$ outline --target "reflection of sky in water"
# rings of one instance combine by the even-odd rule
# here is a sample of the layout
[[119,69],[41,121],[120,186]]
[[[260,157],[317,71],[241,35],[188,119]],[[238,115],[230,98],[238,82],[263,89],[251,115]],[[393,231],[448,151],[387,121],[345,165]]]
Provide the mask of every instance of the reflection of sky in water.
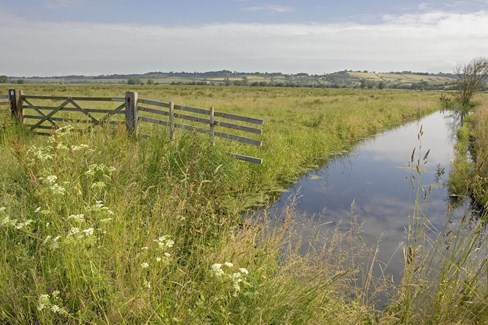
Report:
[[[402,251],[397,248],[405,239],[405,230],[415,197],[415,192],[411,186],[409,177],[413,172],[407,166],[414,148],[419,149],[418,132],[422,124],[424,133],[421,139],[422,155],[430,149],[427,165],[424,165],[420,183],[426,187],[436,182],[436,171],[440,167],[445,171],[432,191],[422,203],[422,207],[434,227],[442,228],[447,220],[448,198],[447,190],[443,183],[447,181],[451,162],[453,158],[452,119],[447,117],[446,113],[437,112],[419,121],[407,124],[394,130],[385,132],[363,143],[347,156],[334,159],[325,167],[302,178],[292,187],[288,193],[284,193],[271,209],[271,215],[277,214],[294,196],[296,200],[296,209],[298,213],[303,213],[318,224],[328,221],[338,221],[348,217],[352,202],[354,202],[354,215],[363,223],[364,237],[371,243],[375,243],[381,237],[381,259],[386,261],[398,250],[392,261],[403,261]],[[389,267],[391,274],[398,274],[402,267],[401,263],[392,262]]]

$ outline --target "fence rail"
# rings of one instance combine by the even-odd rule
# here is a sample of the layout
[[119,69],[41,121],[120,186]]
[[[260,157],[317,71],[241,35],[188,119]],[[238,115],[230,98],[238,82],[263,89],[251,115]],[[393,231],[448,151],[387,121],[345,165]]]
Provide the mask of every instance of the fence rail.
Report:
[[0,106],[10,105],[8,104],[10,104],[9,100],[9,96],[5,96],[3,95],[1,96],[0,97]]
[[[125,125],[130,134],[137,134],[140,126],[144,123],[168,127],[170,140],[175,140],[175,130],[179,129],[209,134],[213,143],[216,137],[256,146],[262,146],[262,141],[253,137],[262,135],[263,120],[239,115],[215,111],[213,107],[205,109],[181,105],[176,105],[172,102],[163,102],[154,100],[138,98],[137,92],[127,92],[124,97],[97,97],[26,95],[20,90],[9,89],[8,96],[0,96],[0,104],[10,105],[11,113],[16,118],[25,126],[42,134],[47,134],[36,130],[52,131],[63,126],[63,123],[77,124],[75,129],[82,131],[93,128],[98,125]],[[231,153],[235,158],[245,161],[262,164],[262,159]],[[121,103],[113,106],[109,103]]]

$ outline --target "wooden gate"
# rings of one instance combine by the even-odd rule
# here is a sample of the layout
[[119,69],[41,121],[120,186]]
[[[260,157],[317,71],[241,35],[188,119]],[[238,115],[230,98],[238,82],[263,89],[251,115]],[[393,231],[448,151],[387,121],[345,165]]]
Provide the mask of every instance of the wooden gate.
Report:
[[[19,90],[10,89],[8,97],[12,116],[16,117],[22,124],[39,134],[50,134],[58,128],[69,125],[76,130],[83,131],[88,130],[96,126],[108,124],[115,125],[125,125],[130,134],[137,134],[139,129],[139,123],[167,126],[169,130],[169,140],[174,140],[176,129],[180,129],[209,134],[213,142],[217,137],[255,146],[262,146],[262,141],[254,137],[262,135],[264,120],[227,113],[215,111],[213,107],[206,109],[177,105],[172,102],[164,102],[146,99],[139,99],[137,92],[127,92],[124,97],[80,97],[25,95]],[[249,162],[261,164],[262,159],[231,153],[235,158]]]

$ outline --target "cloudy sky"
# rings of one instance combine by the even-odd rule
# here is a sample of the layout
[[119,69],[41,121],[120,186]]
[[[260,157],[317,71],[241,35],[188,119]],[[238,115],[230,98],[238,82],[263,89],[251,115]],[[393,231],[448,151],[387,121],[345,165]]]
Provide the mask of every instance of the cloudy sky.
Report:
[[475,57],[488,55],[488,0],[403,1],[381,0],[287,0],[283,1],[227,0],[178,0],[0,0],[0,74],[16,76],[83,74],[90,75],[121,73],[140,73],[152,71],[201,71],[220,70],[298,73],[302,72],[321,74],[345,69],[379,71],[383,72],[405,70],[432,72],[451,72],[456,64],[464,63]]

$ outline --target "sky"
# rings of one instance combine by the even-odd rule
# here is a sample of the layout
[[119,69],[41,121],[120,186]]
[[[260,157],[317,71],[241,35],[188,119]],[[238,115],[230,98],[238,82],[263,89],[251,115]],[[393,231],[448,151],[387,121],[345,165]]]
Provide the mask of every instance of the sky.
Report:
[[306,0],[266,1],[244,0],[160,0],[0,0],[0,75],[19,76],[48,76],[78,74],[90,75],[180,71],[195,72],[226,70],[245,72],[272,72],[321,74],[344,70],[395,71],[452,72],[457,65],[466,63],[473,58],[488,55],[488,0],[403,1],[381,0]]

